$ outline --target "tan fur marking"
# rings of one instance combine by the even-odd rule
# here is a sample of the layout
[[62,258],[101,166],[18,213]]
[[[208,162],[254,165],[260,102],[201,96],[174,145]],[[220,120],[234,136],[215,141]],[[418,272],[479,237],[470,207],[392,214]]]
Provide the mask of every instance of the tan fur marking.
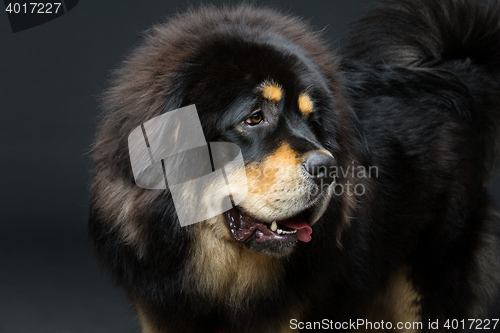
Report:
[[[138,318],[141,324],[141,332],[144,333],[160,333],[159,331],[157,329],[153,328],[153,326],[150,321],[147,317],[144,311],[140,305],[136,302],[135,301],[134,306],[138,315]],[[169,333],[164,331],[163,331],[162,333]]]
[[301,163],[304,159],[285,142],[263,161],[247,164],[246,171],[248,183],[248,194],[246,200],[240,205],[248,212],[255,213],[255,216],[262,220],[272,222],[273,219],[283,219],[291,215],[304,209],[308,203],[309,195],[313,185],[309,183],[302,171]]
[[262,88],[262,96],[267,99],[275,103],[281,100],[283,93],[283,91],[281,87],[275,83],[267,81],[263,83]]
[[303,113],[304,116],[308,116],[312,111],[313,113],[313,103],[308,94],[304,93],[301,93],[298,99],[299,110]]
[[[230,182],[236,191],[243,186],[248,190],[243,201],[237,205],[260,220],[270,223],[275,220],[281,220],[293,216],[311,205],[311,192],[317,190],[307,177],[302,166],[305,157],[293,150],[287,143],[284,143],[262,161],[246,164],[244,175],[236,173],[228,176]],[[329,192],[322,196],[315,203],[317,209],[310,222],[314,224],[322,214],[333,193],[333,186]]]
[[[394,328],[398,322],[407,323],[421,322],[421,317],[419,313],[420,309],[420,296],[414,288],[411,282],[408,278],[408,267],[401,267],[392,274],[389,281],[387,289],[378,296],[376,300],[370,308],[367,315],[367,319],[373,322],[383,320],[392,322]],[[399,332],[407,332],[409,333],[418,332],[418,329],[403,329]],[[380,330],[373,330],[373,332],[380,332]],[[389,330],[392,332],[399,330]]]
[[279,173],[283,171],[286,167],[293,167],[300,164],[302,162],[298,158],[298,153],[293,150],[287,143],[283,143],[277,150],[264,160],[264,161],[260,166],[262,173],[260,180],[261,184],[263,184],[262,188],[269,188],[276,182],[276,178],[279,177]]
[[267,164],[271,164],[273,165],[277,163],[286,164],[293,164],[297,163],[297,152],[292,149],[291,148],[287,143],[283,143],[276,151],[267,158],[265,163]]
[[[233,241],[230,237],[226,227],[224,230],[218,229],[223,227],[223,215],[210,220],[194,225],[195,237],[191,251],[193,255],[185,275],[191,280],[192,288],[203,294],[212,298],[216,301],[230,302],[234,306],[244,305],[246,300],[256,295],[260,295],[274,288],[281,278],[283,273],[283,268],[277,258],[247,250]],[[220,233],[225,233],[226,237],[221,238]]]

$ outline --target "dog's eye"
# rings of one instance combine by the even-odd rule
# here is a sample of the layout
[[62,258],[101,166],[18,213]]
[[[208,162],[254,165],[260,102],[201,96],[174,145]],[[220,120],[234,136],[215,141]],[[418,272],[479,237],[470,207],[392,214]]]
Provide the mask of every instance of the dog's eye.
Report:
[[264,118],[263,113],[262,111],[258,111],[245,120],[245,123],[250,126],[254,126],[259,124],[263,122]]

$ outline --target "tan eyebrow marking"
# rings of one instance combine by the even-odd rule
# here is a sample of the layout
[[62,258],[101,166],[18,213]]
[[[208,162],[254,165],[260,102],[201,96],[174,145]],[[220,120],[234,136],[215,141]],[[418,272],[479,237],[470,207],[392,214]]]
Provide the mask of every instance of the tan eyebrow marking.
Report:
[[261,85],[260,90],[261,88],[261,93],[263,97],[275,103],[281,100],[283,94],[283,90],[281,86],[275,82],[266,80]]
[[305,116],[308,116],[312,111],[313,113],[313,103],[308,94],[306,93],[301,93],[298,99],[298,103],[299,109]]

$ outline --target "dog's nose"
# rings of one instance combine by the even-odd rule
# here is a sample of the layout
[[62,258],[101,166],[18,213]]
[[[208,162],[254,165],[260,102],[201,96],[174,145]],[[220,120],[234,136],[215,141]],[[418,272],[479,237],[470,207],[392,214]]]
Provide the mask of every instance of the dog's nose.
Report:
[[334,181],[334,177],[336,173],[336,170],[334,170],[336,163],[335,159],[331,156],[322,152],[316,151],[309,154],[306,160],[303,165],[305,169],[316,184],[322,188],[322,186],[328,186]]

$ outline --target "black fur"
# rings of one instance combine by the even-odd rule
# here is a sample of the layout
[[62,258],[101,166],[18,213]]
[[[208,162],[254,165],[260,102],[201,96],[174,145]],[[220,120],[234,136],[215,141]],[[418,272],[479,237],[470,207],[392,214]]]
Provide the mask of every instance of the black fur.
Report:
[[[340,51],[340,59],[331,58],[322,42],[300,22],[272,11],[243,6],[235,9],[205,8],[189,13],[151,31],[144,41],[119,70],[105,98],[105,115],[94,145],[95,166],[89,229],[97,254],[119,285],[125,289],[139,312],[145,313],[157,332],[282,332],[296,307],[300,321],[321,321],[324,317],[337,322],[367,317],[378,304],[374,301],[391,288],[391,276],[402,267],[417,298],[409,301],[426,332],[427,320],[466,319],[481,316],[497,290],[500,275],[499,250],[495,236],[500,218],[485,188],[497,165],[500,112],[500,6],[483,7],[464,0],[385,1],[358,21]],[[132,179],[126,141],[131,130],[158,114],[190,104],[196,104],[207,141],[230,141],[239,144],[246,162],[262,162],[284,141],[300,155],[316,149],[327,149],[341,166],[376,166],[378,173],[371,179],[338,178],[339,185],[351,180],[366,187],[366,195],[351,197],[334,195],[321,219],[314,225],[311,243],[298,243],[289,257],[278,259],[285,273],[271,291],[262,294],[251,292],[238,304],[213,299],[191,288],[185,275],[195,236],[193,229],[179,227],[169,191],[138,190]],[[255,86],[269,78],[277,81],[287,93],[277,105],[280,117],[276,127],[246,137],[233,129],[256,105],[266,107],[266,102],[253,96]],[[297,109],[296,97],[307,88],[316,109],[306,121]],[[125,199],[133,200],[132,211],[121,220],[117,213]],[[118,183],[119,193],[106,191]],[[126,241],[131,229],[135,240]],[[124,200],[112,201],[118,193]]]

